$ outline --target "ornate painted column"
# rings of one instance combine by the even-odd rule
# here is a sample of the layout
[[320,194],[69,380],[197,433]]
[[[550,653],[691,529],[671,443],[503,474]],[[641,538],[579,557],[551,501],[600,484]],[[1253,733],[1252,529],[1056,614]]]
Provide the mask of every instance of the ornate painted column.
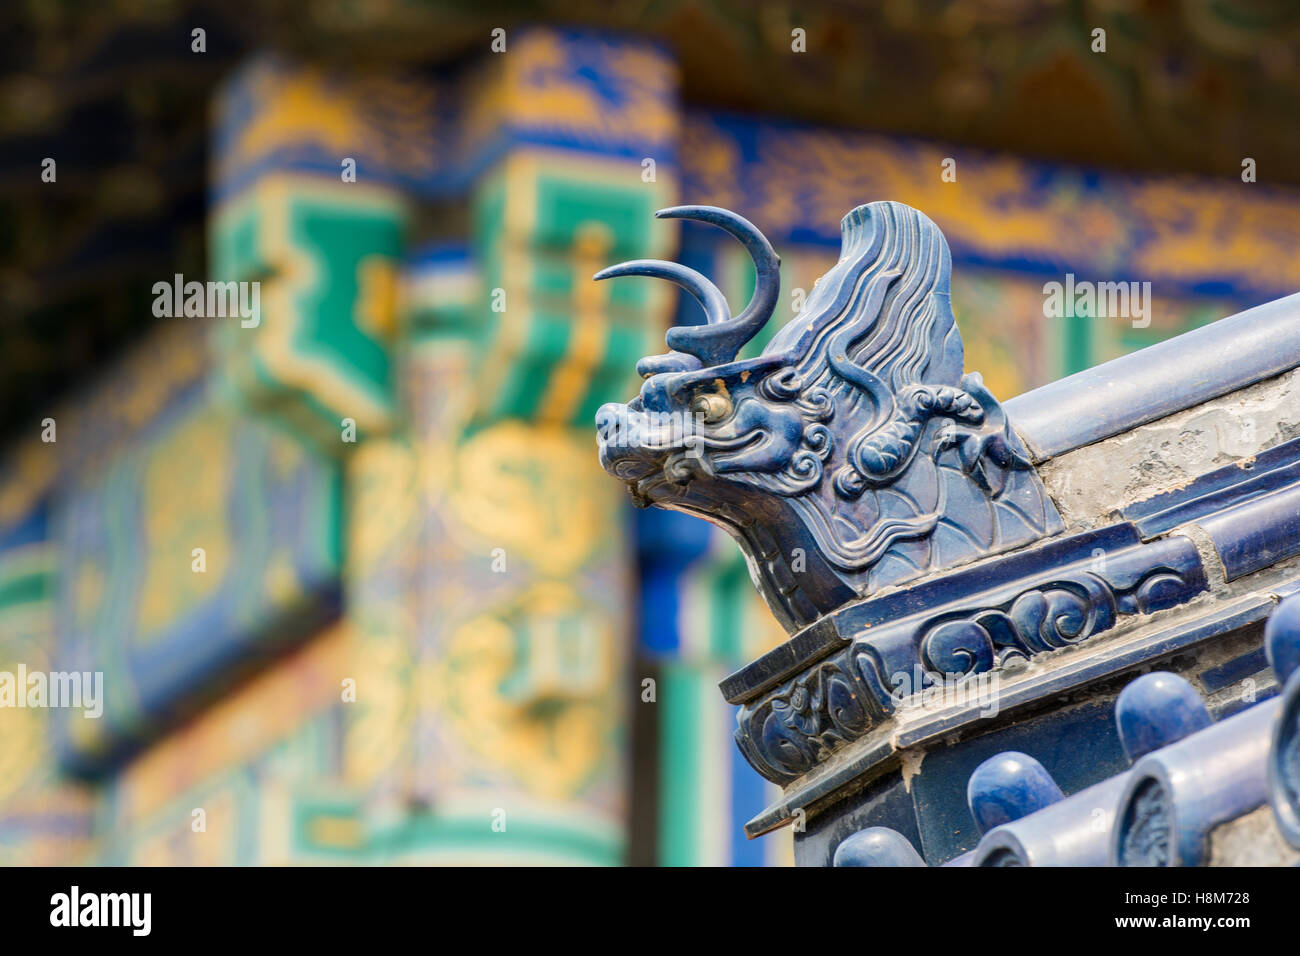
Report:
[[471,202],[472,242],[464,254],[437,252],[413,271],[408,376],[423,517],[417,590],[417,796],[428,808],[399,842],[421,860],[616,863],[623,859],[627,808],[625,748],[630,695],[627,662],[633,631],[632,557],[624,503],[609,493],[593,459],[585,422],[613,392],[628,385],[624,362],[664,326],[671,298],[646,286],[613,294],[589,281],[616,247],[640,258],[668,252],[672,232],[649,218],[654,209],[672,203],[674,78],[672,62],[649,45],[543,29],[509,38],[508,53],[487,60],[477,78],[469,129],[495,129],[506,144],[475,176]]
[[397,287],[410,202],[407,190],[434,166],[434,90],[427,84],[392,76],[343,76],[266,57],[251,62],[224,88],[217,113],[211,240],[213,279],[259,284],[260,312],[256,319],[224,323],[217,336],[223,371],[237,396],[250,408],[274,415],[319,443],[326,453],[340,457],[360,437],[392,429],[395,415],[394,339],[397,329]]
[[[632,565],[623,504],[598,474],[586,426],[597,408],[628,385],[628,363],[662,332],[671,300],[662,289],[597,287],[589,278],[611,257],[669,253],[673,232],[649,214],[673,200],[677,108],[675,66],[655,45],[583,31],[519,30],[462,72],[430,82],[338,75],[272,60],[250,64],[226,92],[221,113],[214,245],[220,277],[262,281],[264,319],[259,328],[229,328],[220,342],[228,380],[247,404],[310,434],[331,453],[345,456],[348,505],[347,612],[356,643],[356,700],[345,704],[344,790],[360,800],[369,851],[392,858],[436,860],[542,860],[616,863],[622,859],[626,801],[622,743],[626,725]],[[410,255],[404,229],[418,210],[422,224],[465,241]]]

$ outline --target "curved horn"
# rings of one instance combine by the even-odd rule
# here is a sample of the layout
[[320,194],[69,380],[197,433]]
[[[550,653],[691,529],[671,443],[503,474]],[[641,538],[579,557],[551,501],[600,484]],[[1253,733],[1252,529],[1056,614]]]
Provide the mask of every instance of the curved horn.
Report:
[[697,356],[708,366],[720,365],[734,360],[738,352],[752,339],[771,317],[779,294],[780,278],[779,273],[780,259],[762,233],[748,220],[730,211],[714,206],[687,205],[667,208],[656,212],[656,217],[694,220],[714,225],[726,231],[741,242],[754,262],[756,273],[755,289],[750,301],[741,314],[721,325],[674,327],[667,333],[667,343],[671,348]]
[[594,275],[593,279],[597,281],[622,276],[643,276],[663,278],[675,283],[696,298],[704,309],[709,326],[718,325],[728,320],[729,310],[725,298],[715,285],[698,272],[680,264],[659,260],[631,260],[602,270]]

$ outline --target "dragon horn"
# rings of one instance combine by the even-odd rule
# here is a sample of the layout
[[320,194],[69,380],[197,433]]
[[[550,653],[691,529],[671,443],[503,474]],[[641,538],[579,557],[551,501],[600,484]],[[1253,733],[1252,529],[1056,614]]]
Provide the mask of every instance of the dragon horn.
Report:
[[643,276],[663,278],[673,282],[691,294],[703,306],[709,325],[725,323],[729,315],[729,308],[724,297],[715,285],[698,272],[680,264],[659,260],[633,260],[608,267],[595,274],[593,278],[597,281],[622,276]]
[[694,220],[718,226],[740,241],[750,255],[756,270],[756,286],[750,301],[741,314],[722,323],[715,323],[711,315],[707,326],[673,327],[667,334],[667,344],[671,348],[697,356],[708,367],[732,362],[738,353],[764,326],[773,313],[779,293],[780,279],[779,272],[780,260],[769,242],[751,222],[733,212],[714,206],[686,205],[657,210],[656,217]]

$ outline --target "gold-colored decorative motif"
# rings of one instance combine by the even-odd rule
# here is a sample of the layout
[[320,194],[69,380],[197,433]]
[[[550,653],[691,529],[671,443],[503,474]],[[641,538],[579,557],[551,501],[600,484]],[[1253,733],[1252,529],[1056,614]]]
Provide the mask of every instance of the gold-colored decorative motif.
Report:
[[523,36],[506,60],[509,116],[514,124],[562,130],[575,140],[629,140],[651,144],[671,142],[677,131],[677,114],[672,105],[676,74],[665,55],[651,48],[609,43],[583,42],[582,53],[589,56],[594,48],[599,58],[600,80],[589,79],[574,68],[575,50],[553,32],[535,31]]
[[397,334],[398,294],[398,272],[396,262],[389,256],[370,255],[362,258],[357,267],[357,300],[354,308],[357,326],[377,339],[391,342]]
[[[151,449],[144,471],[143,501],[145,576],[140,591],[138,632],[144,641],[162,632],[184,612],[216,593],[231,559],[227,510],[232,452],[230,444],[231,423],[215,410],[205,410]],[[206,571],[195,571],[193,549],[203,548]]]
[[578,404],[590,386],[591,377],[604,355],[610,328],[604,314],[610,286],[589,281],[589,277],[602,268],[614,244],[614,237],[606,224],[587,220],[576,229],[573,256],[575,279],[573,326],[567,357],[554,371],[540,400],[540,420],[560,424],[572,420]]
[[96,473],[116,452],[122,442],[154,418],[182,392],[194,385],[208,366],[206,328],[192,318],[164,321],[149,339],[148,346],[128,355],[114,373],[89,393],[58,406],[51,415],[57,424],[57,442],[46,442],[35,436],[20,444],[0,466],[0,526],[19,520],[34,508],[60,474],[84,475]]
[[[214,217],[213,235],[224,236],[244,227],[254,229],[254,247],[221,278],[251,281],[256,267],[271,271],[271,278],[260,279],[261,321],[257,328],[224,327],[228,375],[242,393],[259,402],[269,380],[275,389],[300,392],[331,411],[328,428],[334,429],[342,417],[352,417],[361,431],[381,431],[393,424],[388,382],[378,382],[332,339],[346,330],[322,324],[321,307],[333,274],[354,269],[360,287],[346,315],[363,333],[390,336],[396,324],[396,267],[390,255],[369,254],[356,261],[345,240],[352,222],[384,222],[396,231],[407,206],[392,188],[356,183],[341,191],[328,181],[300,175],[268,175],[241,193],[227,200]],[[305,241],[303,220],[330,223],[330,240]]]
[[523,592],[511,603],[465,621],[452,631],[445,656],[439,663],[433,680],[448,720],[467,747],[540,797],[558,799],[574,796],[612,757],[611,723],[608,718],[615,670],[615,636],[612,623],[565,582],[543,582]]
[[[1300,269],[1290,251],[1300,230],[1300,197],[1294,191],[1261,187],[1234,189],[1211,180],[1115,176],[1095,187],[1081,169],[1047,167],[1013,156],[965,150],[953,146],[880,135],[795,127],[757,127],[754,156],[743,162],[736,137],[711,117],[694,112],[684,121],[683,150],[693,200],[742,209],[773,235],[812,230],[833,242],[842,211],[873,200],[890,198],[924,210],[944,231],[955,250],[988,260],[1034,261],[1060,268],[1103,271],[1130,270],[1135,275],[1189,282],[1210,278],[1283,294],[1300,285]],[[938,174],[949,157],[956,157],[956,180],[946,181]],[[1037,181],[1050,174],[1050,189]]]
[[570,428],[533,426],[516,421],[506,421],[490,427],[465,441],[458,451],[451,499],[453,516],[469,550],[487,555],[492,548],[504,548],[508,559],[517,556],[556,578],[570,575],[587,561],[607,535],[609,516],[616,512],[617,500],[599,467],[589,437]]
[[236,137],[221,153],[217,178],[222,179],[284,149],[300,150],[308,148],[341,161],[343,157],[356,157],[359,149],[384,167],[411,177],[429,176],[438,153],[436,132],[436,87],[429,83],[376,74],[352,75],[345,80],[313,67],[287,67],[267,61],[248,71],[246,97],[256,108],[251,120],[240,127]]
[[347,474],[350,490],[347,573],[349,615],[353,624],[353,663],[347,675],[356,681],[357,699],[348,705],[343,751],[344,776],[350,784],[373,787],[386,783],[390,791],[404,784],[406,761],[411,744],[413,704],[410,691],[413,646],[416,632],[410,592],[404,587],[412,575],[416,532],[416,459],[409,445],[399,440],[371,439],[362,444],[349,460]]

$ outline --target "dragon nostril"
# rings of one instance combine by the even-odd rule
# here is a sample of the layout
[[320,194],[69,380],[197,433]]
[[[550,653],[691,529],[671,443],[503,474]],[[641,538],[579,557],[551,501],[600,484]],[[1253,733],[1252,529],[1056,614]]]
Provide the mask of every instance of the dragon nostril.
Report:
[[601,438],[609,438],[617,435],[620,425],[620,417],[618,407],[610,405],[604,405],[597,411],[595,422],[598,434]]

